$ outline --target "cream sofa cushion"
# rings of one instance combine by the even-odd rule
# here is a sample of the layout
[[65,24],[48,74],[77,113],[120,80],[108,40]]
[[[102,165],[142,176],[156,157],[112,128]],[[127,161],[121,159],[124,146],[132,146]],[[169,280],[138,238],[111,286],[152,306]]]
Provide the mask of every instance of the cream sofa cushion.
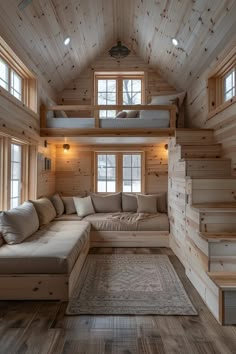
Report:
[[138,205],[137,202],[137,198],[135,194],[123,193],[122,194],[122,211],[127,212],[137,212]]
[[74,202],[75,206],[78,216],[83,217],[88,216],[86,215],[94,214],[95,212],[94,208],[92,203],[91,196],[86,196],[88,197],[81,198],[77,197],[73,197]]
[[121,211],[121,193],[117,193],[106,195],[102,195],[94,193],[90,193],[90,194],[94,208],[96,213],[102,213],[117,212]]
[[29,202],[24,202],[23,204],[15,208],[8,211],[5,211],[0,214],[0,231],[2,234],[5,241],[9,244],[17,244],[22,242],[36,231],[38,230],[39,226],[39,219],[36,211],[33,204]]
[[140,213],[157,213],[157,200],[156,196],[150,195],[146,195],[138,194],[137,197],[138,207],[137,212]]
[[90,224],[83,221],[53,221],[44,226],[30,237],[26,239],[24,243],[12,246],[5,244],[0,249],[0,274],[70,274],[77,259],[80,254],[82,249],[86,242],[89,242],[90,228]]
[[56,211],[57,216],[61,216],[64,212],[64,205],[62,200],[60,196],[58,195],[60,194],[57,194],[53,195],[50,199]]
[[76,212],[76,210],[74,202],[73,197],[69,197],[71,196],[67,197],[62,197],[62,200],[64,204],[65,210],[65,214],[69,215],[70,214],[75,214]]
[[31,202],[34,206],[37,212],[39,220],[39,225],[41,226],[47,224],[51,221],[56,217],[56,211],[53,205],[49,199],[47,198],[39,198],[41,199],[31,201]]

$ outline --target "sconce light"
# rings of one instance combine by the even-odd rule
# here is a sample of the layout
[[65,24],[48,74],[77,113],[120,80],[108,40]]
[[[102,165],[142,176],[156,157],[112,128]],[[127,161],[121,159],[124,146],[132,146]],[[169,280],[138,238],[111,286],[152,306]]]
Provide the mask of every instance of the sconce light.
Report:
[[63,146],[64,152],[68,152],[70,148],[70,145],[68,144],[63,144]]
[[168,144],[165,144],[164,146],[165,150],[169,151],[168,150]]
[[44,147],[47,148],[48,144],[47,140],[44,140]]

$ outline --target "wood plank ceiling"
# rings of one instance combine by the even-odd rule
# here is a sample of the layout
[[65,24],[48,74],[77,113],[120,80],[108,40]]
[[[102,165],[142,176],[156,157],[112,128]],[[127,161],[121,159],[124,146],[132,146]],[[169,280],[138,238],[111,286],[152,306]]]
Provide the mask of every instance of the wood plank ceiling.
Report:
[[[230,0],[89,0],[34,0],[23,10],[19,10],[17,6],[22,0],[10,0],[0,2],[0,33],[7,42],[16,49],[19,56],[27,55],[53,88],[60,92],[72,80],[76,78],[82,70],[96,60],[97,56],[108,50],[119,38],[147,63],[161,72],[166,79],[178,88],[187,88],[192,79],[217,53],[226,43],[230,36],[236,34],[236,0]],[[71,42],[68,47],[64,47],[63,40],[66,36],[71,36]],[[175,36],[179,41],[179,45],[176,49],[170,41]]]

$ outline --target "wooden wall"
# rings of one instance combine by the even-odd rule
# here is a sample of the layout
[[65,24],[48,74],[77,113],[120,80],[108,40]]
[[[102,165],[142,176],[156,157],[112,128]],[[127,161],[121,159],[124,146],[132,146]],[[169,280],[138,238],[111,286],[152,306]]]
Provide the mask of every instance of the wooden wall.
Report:
[[236,103],[232,104],[230,107],[208,119],[208,95],[207,90],[208,78],[211,74],[211,71],[218,67],[227,54],[236,46],[236,38],[234,37],[220,54],[216,56],[209,67],[197,77],[187,92],[187,101],[186,108],[187,118],[185,115],[185,120],[187,127],[200,128],[210,128],[215,130],[215,135],[217,142],[222,143],[223,151],[223,157],[232,158],[232,174],[236,176]]
[[[41,154],[38,154],[37,169],[37,198],[44,196],[48,196],[53,194],[55,192],[56,188],[56,177],[55,179],[56,172],[55,174],[56,166],[56,147],[54,144],[50,143],[45,148],[44,145],[44,141],[41,141],[40,146],[39,144],[38,152]],[[44,158],[52,159],[51,160],[51,169],[49,170],[45,170],[44,165]]]
[[64,195],[83,195],[90,191],[93,191],[94,177],[94,151],[108,151],[106,150],[115,151],[115,150],[122,151],[145,151],[146,162],[145,171],[145,176],[146,192],[151,193],[162,191],[167,191],[168,154],[164,147],[167,141],[164,141],[159,144],[140,147],[141,146],[124,146],[120,147],[114,146],[92,146],[72,145],[69,151],[65,153],[63,150],[62,145],[57,145],[56,152],[56,190]]
[[146,103],[150,103],[150,96],[154,96],[163,93],[170,93],[175,92],[175,88],[162,78],[159,73],[143,62],[139,57],[132,53],[128,57],[123,59],[119,62],[109,56],[106,51],[102,56],[98,57],[96,61],[69,84],[58,96],[58,102],[66,104],[93,104],[93,75],[96,70],[107,71],[123,71],[145,71],[146,75],[145,91]]

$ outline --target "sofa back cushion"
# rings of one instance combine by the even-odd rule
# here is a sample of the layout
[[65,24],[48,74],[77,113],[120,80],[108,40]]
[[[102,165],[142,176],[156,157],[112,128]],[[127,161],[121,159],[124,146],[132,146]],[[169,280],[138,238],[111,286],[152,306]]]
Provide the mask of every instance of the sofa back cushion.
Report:
[[34,206],[37,212],[39,220],[39,226],[46,225],[56,217],[56,211],[53,205],[49,199],[47,198],[39,198],[41,199],[31,201],[31,202]]
[[0,231],[0,248],[4,243],[4,239],[2,234]]
[[33,204],[29,202],[25,202],[21,205],[13,209],[6,211],[0,213],[0,231],[2,234],[5,241],[9,244],[17,244],[22,242],[31,235],[38,230],[39,226],[39,219],[36,211]]
[[94,214],[95,212],[94,208],[92,203],[91,196],[86,196],[88,197],[81,198],[77,197],[73,197],[75,206],[77,213],[78,216],[83,217],[88,216],[86,215]]
[[149,194],[156,197],[157,205],[157,211],[160,213],[167,213],[167,193],[165,192],[161,192],[159,193]]
[[60,194],[57,194],[53,195],[50,199],[56,211],[57,216],[61,216],[64,212],[64,205],[62,200],[60,196],[58,195]]
[[119,212],[121,211],[121,193],[118,193],[106,195],[102,195],[94,193],[90,193],[90,194],[95,211],[96,212],[98,213]]
[[137,196],[135,194],[123,193],[122,194],[122,210],[125,212],[137,212],[138,205],[137,202]]
[[69,215],[70,214],[75,214],[76,212],[76,210],[74,202],[73,197],[69,196],[70,197],[62,197],[62,202],[63,200],[65,210],[65,214]]
[[140,213],[157,213],[157,200],[156,196],[150,195],[146,195],[138,194],[137,197],[138,207],[137,212]]

